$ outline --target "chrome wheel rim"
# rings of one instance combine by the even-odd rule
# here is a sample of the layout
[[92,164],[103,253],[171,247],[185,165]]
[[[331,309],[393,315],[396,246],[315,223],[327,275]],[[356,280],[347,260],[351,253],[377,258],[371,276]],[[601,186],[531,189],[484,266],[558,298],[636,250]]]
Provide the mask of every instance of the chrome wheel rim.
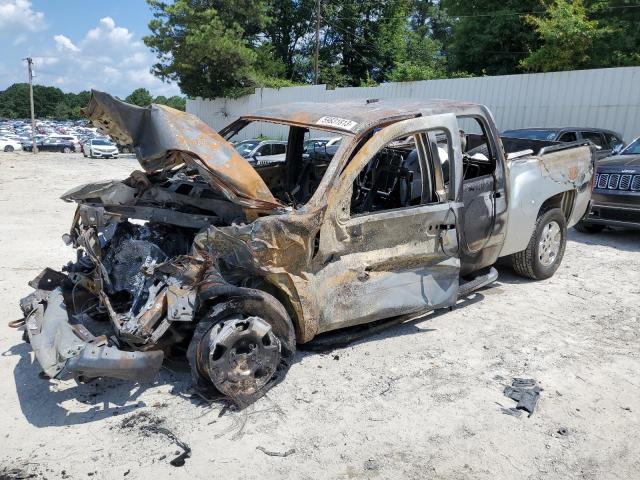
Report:
[[559,224],[555,221],[550,221],[543,228],[538,247],[538,257],[541,264],[546,267],[553,265],[559,255],[562,241],[562,232]]
[[228,319],[214,326],[209,333],[201,342],[200,349],[206,357],[204,366],[213,384],[220,392],[233,398],[255,394],[263,388],[275,374],[281,358],[280,353],[281,347],[280,342],[273,331],[270,324],[261,318],[253,317]]

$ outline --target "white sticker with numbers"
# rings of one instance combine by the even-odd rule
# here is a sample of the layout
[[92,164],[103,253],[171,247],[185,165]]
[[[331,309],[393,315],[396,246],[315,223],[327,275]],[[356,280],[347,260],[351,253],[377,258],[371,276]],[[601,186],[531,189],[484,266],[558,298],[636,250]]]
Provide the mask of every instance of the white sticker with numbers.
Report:
[[350,120],[338,117],[330,116],[322,116],[316,123],[317,125],[321,125],[342,128],[340,129],[352,130],[356,125],[357,127],[357,122]]

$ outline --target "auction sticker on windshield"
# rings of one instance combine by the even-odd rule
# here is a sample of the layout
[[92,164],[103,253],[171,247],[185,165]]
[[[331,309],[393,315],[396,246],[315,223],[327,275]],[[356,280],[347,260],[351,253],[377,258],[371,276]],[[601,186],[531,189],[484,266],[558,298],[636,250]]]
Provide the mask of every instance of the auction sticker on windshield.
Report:
[[330,116],[323,116],[315,123],[318,125],[337,127],[348,130],[352,130],[357,124],[357,122],[350,120],[338,117]]

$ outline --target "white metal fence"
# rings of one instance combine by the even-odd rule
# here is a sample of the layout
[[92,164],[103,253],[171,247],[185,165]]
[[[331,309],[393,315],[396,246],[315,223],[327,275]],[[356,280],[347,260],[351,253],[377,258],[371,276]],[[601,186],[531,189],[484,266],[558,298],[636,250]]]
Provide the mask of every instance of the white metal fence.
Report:
[[[470,101],[487,105],[493,113],[499,129],[539,126],[551,127],[558,126],[601,127],[617,131],[628,141],[640,135],[640,67],[615,68],[546,73],[422,81],[416,82],[388,83],[373,87],[353,87],[328,90],[324,85],[292,87],[279,89],[259,88],[253,94],[237,99],[187,100],[187,111],[196,115],[215,129],[219,130],[240,116],[266,106],[296,101],[332,102],[356,98],[383,98],[446,99]],[[261,124],[242,130],[242,139],[262,135],[274,138],[282,137],[283,131],[279,126]]]

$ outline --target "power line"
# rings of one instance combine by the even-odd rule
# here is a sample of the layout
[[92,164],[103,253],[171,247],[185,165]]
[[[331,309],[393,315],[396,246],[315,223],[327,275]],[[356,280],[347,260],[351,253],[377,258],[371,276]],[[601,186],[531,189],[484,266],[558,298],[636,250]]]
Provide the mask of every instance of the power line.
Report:
[[[532,11],[528,12],[492,12],[464,15],[446,14],[453,19],[466,18],[475,18],[498,17],[511,17],[509,16],[521,17],[531,15],[543,15],[547,13],[547,11]],[[640,8],[640,5],[631,5],[627,6],[604,6],[594,10],[594,11],[625,9],[631,9]],[[353,19],[358,20],[362,20],[361,15],[353,15],[351,16],[332,16],[332,18],[344,20],[348,20]],[[393,18],[409,18],[413,15],[398,15],[386,16],[381,15],[379,19],[386,18],[386,19]]]

